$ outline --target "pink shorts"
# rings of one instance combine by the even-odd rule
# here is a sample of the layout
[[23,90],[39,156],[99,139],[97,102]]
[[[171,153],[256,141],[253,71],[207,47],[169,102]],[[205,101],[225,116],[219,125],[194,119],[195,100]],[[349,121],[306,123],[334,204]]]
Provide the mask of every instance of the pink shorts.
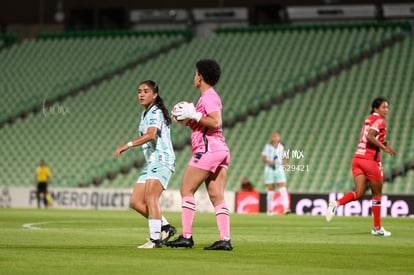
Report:
[[383,172],[381,162],[377,162],[377,161],[359,158],[354,158],[352,162],[352,172],[354,177],[358,175],[363,174],[365,175],[367,180],[372,181],[383,181]]
[[228,169],[228,167],[230,163],[230,152],[228,151],[216,151],[214,152],[196,152],[193,154],[191,159],[188,165],[194,167],[209,171],[213,173],[215,173],[219,167],[224,167],[222,168]]

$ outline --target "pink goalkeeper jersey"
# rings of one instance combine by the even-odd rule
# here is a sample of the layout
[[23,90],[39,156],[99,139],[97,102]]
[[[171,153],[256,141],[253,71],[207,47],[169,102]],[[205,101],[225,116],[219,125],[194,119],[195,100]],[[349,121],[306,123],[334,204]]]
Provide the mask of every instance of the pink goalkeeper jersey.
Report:
[[[191,125],[192,131],[191,139],[192,143],[192,152],[200,152],[229,150],[225,142],[225,138],[222,134],[223,131],[221,127],[218,129],[211,129],[204,126],[196,122]],[[202,95],[199,100],[196,107],[196,111],[202,113],[204,117],[211,113],[215,112],[222,111],[222,105],[221,100],[219,96],[212,87],[206,91]]]

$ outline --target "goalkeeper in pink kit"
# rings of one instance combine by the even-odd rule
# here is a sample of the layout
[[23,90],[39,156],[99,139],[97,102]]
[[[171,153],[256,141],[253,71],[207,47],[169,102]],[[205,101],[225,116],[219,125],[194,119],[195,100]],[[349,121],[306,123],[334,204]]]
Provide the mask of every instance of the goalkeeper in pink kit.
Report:
[[224,192],[226,181],[228,166],[230,162],[230,152],[225,142],[225,139],[222,134],[222,106],[220,97],[216,92],[213,87],[218,81],[221,73],[220,68],[215,60],[205,59],[197,62],[194,80],[194,86],[201,91],[201,96],[196,107],[189,103],[181,105],[181,108],[174,110],[173,114],[179,120],[192,119],[188,124],[192,130],[191,140],[192,144],[192,156],[185,171],[180,191],[182,198],[182,221],[183,233],[175,240],[166,242],[166,245],[172,247],[192,247],[194,244],[192,236],[192,229],[196,208],[196,202],[193,195],[204,181],[206,187],[210,200],[214,207],[218,229],[220,234],[220,239],[204,250],[232,250],[233,246],[230,240],[230,221],[229,210],[224,198]]

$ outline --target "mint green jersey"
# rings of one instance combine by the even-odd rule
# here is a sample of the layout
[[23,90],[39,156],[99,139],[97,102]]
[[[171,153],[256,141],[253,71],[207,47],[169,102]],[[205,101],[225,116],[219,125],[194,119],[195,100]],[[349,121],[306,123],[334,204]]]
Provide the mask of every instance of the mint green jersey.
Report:
[[170,133],[170,127],[166,125],[162,111],[154,103],[148,111],[144,111],[141,116],[141,120],[139,126],[140,136],[144,135],[147,131],[148,128],[155,127],[157,128],[157,133],[154,139],[146,143],[141,146],[147,163],[152,163],[157,162],[167,167],[172,171],[176,170],[175,169],[175,156],[172,144]]
[[267,143],[264,147],[264,148],[261,155],[266,157],[265,158],[269,161],[275,161],[275,165],[266,164],[265,169],[275,170],[279,170],[283,165],[283,160],[285,157],[285,149],[283,144],[279,143],[277,147],[274,147],[271,143]]

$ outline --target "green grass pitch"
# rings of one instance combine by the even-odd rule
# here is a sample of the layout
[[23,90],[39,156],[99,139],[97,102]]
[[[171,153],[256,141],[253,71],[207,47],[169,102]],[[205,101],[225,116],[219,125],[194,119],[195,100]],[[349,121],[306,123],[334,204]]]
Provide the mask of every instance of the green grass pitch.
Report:
[[[148,228],[146,220],[133,211],[106,211],[39,209],[0,209],[0,274],[78,274],[267,274],[414,274],[414,220],[410,218],[383,218],[383,226],[393,233],[391,237],[377,237],[370,234],[372,223],[372,217],[335,217],[330,224],[321,216],[268,216],[264,214],[232,214],[231,218],[233,251],[205,251],[201,248],[209,245],[218,239],[214,213],[197,213],[193,233],[195,244],[193,248],[136,249],[136,246],[145,242],[148,237]],[[164,213],[170,222],[176,225],[180,234],[181,230],[180,213]]]

